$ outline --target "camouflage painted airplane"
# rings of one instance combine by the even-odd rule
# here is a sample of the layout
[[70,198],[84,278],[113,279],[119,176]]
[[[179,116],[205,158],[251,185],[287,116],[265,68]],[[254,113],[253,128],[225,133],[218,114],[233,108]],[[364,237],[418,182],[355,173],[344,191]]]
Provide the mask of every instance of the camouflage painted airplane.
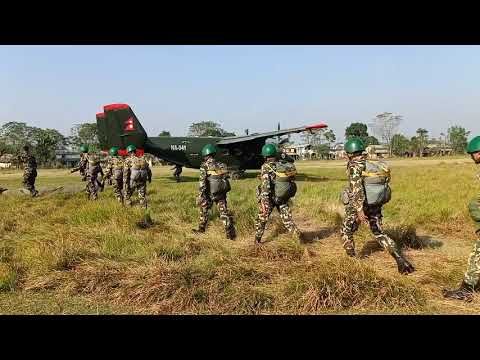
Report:
[[312,132],[328,126],[322,123],[264,133],[230,137],[149,137],[129,105],[125,104],[113,104],[104,106],[104,112],[96,115],[98,134],[101,149],[105,151],[114,146],[118,147],[120,155],[126,155],[126,147],[131,144],[136,145],[138,154],[149,153],[167,162],[189,168],[199,168],[202,161],[201,152],[203,146],[209,143],[216,145],[219,150],[217,159],[227,164],[228,168],[236,174],[241,173],[248,169],[260,169],[263,159],[261,155],[261,149],[267,139],[293,133],[298,133],[307,131]]

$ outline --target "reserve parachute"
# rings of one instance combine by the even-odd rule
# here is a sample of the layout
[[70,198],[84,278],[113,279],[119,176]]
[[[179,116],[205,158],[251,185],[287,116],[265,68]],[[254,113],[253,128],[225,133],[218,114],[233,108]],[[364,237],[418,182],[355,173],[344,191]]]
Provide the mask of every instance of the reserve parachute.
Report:
[[131,182],[146,182],[148,179],[148,164],[144,157],[134,157],[132,165],[130,179],[131,177]]
[[215,197],[224,195],[228,193],[231,189],[230,183],[228,179],[228,171],[224,169],[218,168],[214,168],[216,169],[211,169],[207,171],[208,177],[207,176],[209,187],[210,193]]
[[274,189],[275,195],[275,203],[284,203],[295,196],[297,189],[296,183],[295,182],[296,168],[294,164],[289,162],[281,161],[276,163],[276,168],[275,170],[267,164],[271,171],[272,171],[276,174],[275,179]]

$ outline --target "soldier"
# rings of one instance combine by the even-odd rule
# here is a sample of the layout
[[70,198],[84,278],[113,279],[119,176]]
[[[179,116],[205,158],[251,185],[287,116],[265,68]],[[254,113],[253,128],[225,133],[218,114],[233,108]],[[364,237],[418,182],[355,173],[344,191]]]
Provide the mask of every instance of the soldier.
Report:
[[38,192],[35,188],[35,182],[37,175],[37,163],[35,158],[30,152],[29,146],[23,146],[23,150],[19,156],[19,160],[23,163],[24,170],[23,177],[23,184],[24,188],[28,190],[33,198],[34,197],[38,196]]
[[97,200],[98,196],[98,190],[102,188],[102,184],[98,181],[98,175],[101,175],[103,178],[103,171],[100,162],[100,158],[98,154],[92,152],[87,154],[86,155],[87,166],[86,167],[86,191],[87,197],[91,200]]
[[347,173],[349,180],[349,187],[347,193],[347,201],[344,200],[345,208],[345,217],[341,231],[343,246],[348,256],[355,257],[355,252],[353,234],[358,230],[360,221],[368,225],[377,240],[383,248],[387,250],[396,261],[399,273],[406,274],[413,272],[415,269],[400,253],[394,241],[383,232],[382,225],[382,205],[378,205],[372,206],[367,203],[364,184],[364,178],[366,167],[366,156],[364,153],[365,147],[363,143],[360,139],[351,139],[346,142],[345,149],[348,158],[347,169]]
[[[480,194],[469,202],[469,210],[471,218],[474,220],[476,229],[476,235],[477,239],[474,245],[473,250],[470,254],[466,272],[463,281],[458,289],[452,290],[443,290],[444,297],[453,299],[464,300],[470,303],[473,299],[473,294],[480,278]],[[480,136],[477,136],[470,141],[467,147],[467,151],[471,156],[472,160],[477,164],[480,164]],[[480,179],[480,174],[477,174],[478,179]]]
[[114,193],[118,201],[123,204],[123,192],[122,194],[123,186],[123,175],[124,161],[122,157],[118,155],[118,147],[112,147],[109,151],[110,157],[106,166],[106,169],[104,177],[104,182],[107,178],[112,184]]
[[208,212],[215,201],[222,221],[224,225],[225,232],[227,239],[233,240],[237,237],[231,212],[227,209],[227,194],[230,189],[230,184],[228,180],[228,172],[225,164],[216,161],[214,158],[217,151],[214,145],[208,144],[202,148],[202,155],[204,160],[200,167],[199,192],[197,200],[197,204],[200,208],[200,219],[198,229],[191,230],[196,234],[204,233],[208,222]]
[[89,150],[87,145],[81,145],[80,150],[81,151],[79,164],[71,170],[71,173],[78,171],[82,177],[82,181],[86,181],[87,179],[87,171],[88,159],[87,161],[88,150]]
[[175,177],[176,181],[176,182],[180,182],[180,175],[182,172],[182,166],[177,164],[175,164],[175,166],[170,170],[174,170],[173,176]]
[[124,188],[124,197],[127,204],[131,205],[132,203],[130,199],[134,191],[138,191],[139,203],[145,208],[147,208],[147,201],[146,197],[147,187],[146,182],[151,183],[152,173],[148,163],[144,156],[136,156],[136,147],[130,144],[127,148],[128,156],[124,162],[123,178]]
[[[280,168],[291,162],[283,161],[277,161],[277,157],[278,153],[277,148],[274,144],[265,144],[262,149],[262,154],[265,159],[265,161],[261,168],[260,178],[262,183],[257,187],[257,200],[259,209],[255,224],[255,244],[260,244],[270,215],[274,208],[278,210],[281,219],[285,227],[290,233],[294,233],[302,241],[303,235],[297,227],[293,220],[291,210],[288,204],[289,198],[294,196],[296,191],[296,186],[292,179],[284,182],[287,187],[287,191],[294,191],[287,196],[278,197],[276,190],[276,181],[283,181],[278,177],[287,178],[294,175],[297,172],[292,168],[292,174],[285,174],[285,171],[279,172]],[[292,187],[290,190],[288,190],[288,186]]]

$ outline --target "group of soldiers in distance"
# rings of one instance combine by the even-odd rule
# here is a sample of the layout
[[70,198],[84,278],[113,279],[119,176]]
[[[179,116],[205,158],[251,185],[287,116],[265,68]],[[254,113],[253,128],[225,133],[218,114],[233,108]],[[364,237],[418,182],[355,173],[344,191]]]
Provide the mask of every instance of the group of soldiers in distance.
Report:
[[[408,274],[415,271],[414,267],[401,253],[397,245],[382,229],[382,207],[391,199],[390,178],[390,170],[383,161],[368,160],[363,141],[356,138],[346,141],[344,148],[348,158],[347,166],[348,186],[342,193],[341,197],[345,207],[345,215],[341,231],[342,244],[348,256],[355,257],[354,234],[362,223],[368,225],[379,244],[396,260],[399,273]],[[138,193],[140,206],[147,207],[147,183],[152,181],[152,173],[148,163],[143,155],[137,156],[135,145],[126,146],[128,155],[124,158],[120,156],[116,147],[110,149],[105,172],[102,168],[99,155],[94,152],[89,152],[87,146],[83,145],[81,159],[77,167],[72,172],[79,171],[86,184],[86,192],[89,199],[96,200],[105,180],[110,181],[117,200],[122,204],[132,205],[131,198],[134,192]],[[258,213],[255,222],[255,232],[254,243],[259,246],[272,210],[276,208],[286,229],[301,241],[305,238],[294,222],[289,204],[291,198],[295,196],[297,188],[295,182],[296,170],[292,160],[282,157],[275,144],[265,144],[262,149],[264,160],[259,176],[261,181],[257,188]],[[236,238],[236,233],[233,216],[227,205],[227,194],[231,189],[226,165],[214,159],[218,149],[213,144],[207,144],[202,150],[203,161],[200,167],[200,173],[197,203],[200,209],[199,224],[198,228],[192,230],[194,234],[205,233],[208,220],[208,213],[215,202],[224,226],[226,238],[232,240]],[[474,292],[477,288],[480,277],[480,194],[469,203],[469,212],[476,225],[476,233],[477,239],[468,260],[467,270],[459,288],[451,290],[443,289],[443,295],[448,298],[472,301]],[[29,147],[25,147],[20,157],[24,167],[23,184],[33,198],[39,194],[34,185],[37,174],[35,157],[29,152]],[[480,135],[468,142],[467,150],[475,164],[480,164]],[[181,170],[177,165],[175,177],[178,181]]]

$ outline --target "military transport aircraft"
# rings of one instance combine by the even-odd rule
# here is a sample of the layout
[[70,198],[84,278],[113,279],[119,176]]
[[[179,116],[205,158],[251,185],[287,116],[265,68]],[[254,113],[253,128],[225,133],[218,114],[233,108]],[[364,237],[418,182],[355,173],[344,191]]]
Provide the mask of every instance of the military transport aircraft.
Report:
[[230,170],[238,175],[249,169],[260,169],[263,162],[261,154],[261,149],[267,139],[287,134],[303,132],[307,131],[311,132],[328,127],[322,123],[301,127],[244,136],[224,137],[149,137],[129,105],[125,104],[112,104],[104,106],[104,111],[96,115],[98,134],[101,149],[105,151],[114,146],[119,147],[119,155],[126,155],[126,147],[131,144],[136,145],[138,154],[148,153],[170,163],[190,168],[199,168],[202,161],[201,152],[203,146],[209,143],[216,145],[218,149],[217,159],[225,163]]

